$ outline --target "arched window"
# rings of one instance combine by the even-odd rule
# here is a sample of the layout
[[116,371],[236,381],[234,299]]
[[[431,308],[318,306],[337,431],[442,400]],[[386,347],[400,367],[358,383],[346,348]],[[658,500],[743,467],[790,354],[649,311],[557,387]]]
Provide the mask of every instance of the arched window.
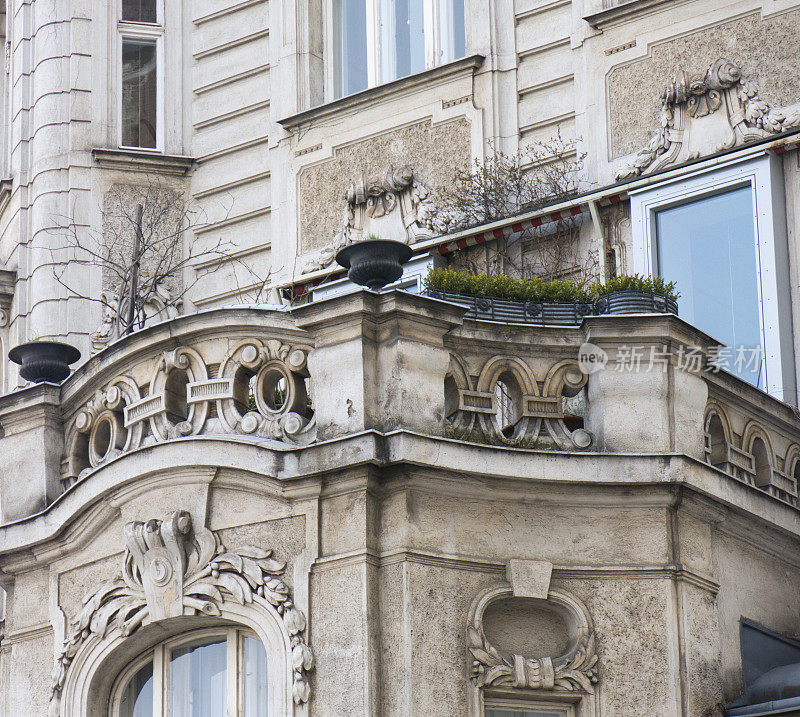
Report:
[[160,644],[137,659],[121,674],[112,693],[110,714],[114,717],[205,717],[216,715],[243,717],[269,717],[268,694],[267,653],[255,633],[233,628],[194,631]]

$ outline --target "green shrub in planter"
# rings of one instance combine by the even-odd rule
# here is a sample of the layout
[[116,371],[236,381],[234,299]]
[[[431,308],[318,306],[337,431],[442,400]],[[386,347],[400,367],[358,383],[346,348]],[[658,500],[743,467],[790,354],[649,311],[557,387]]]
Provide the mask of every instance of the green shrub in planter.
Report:
[[595,307],[598,314],[672,313],[678,315],[677,300],[679,296],[675,282],[667,282],[660,276],[644,277],[637,274],[614,277],[602,284],[597,283],[592,286],[592,290],[597,297]]
[[591,303],[594,299],[593,294],[584,282],[564,281],[545,281],[536,278],[526,279],[514,279],[505,275],[488,275],[459,271],[449,268],[431,270],[425,280],[425,286],[427,290],[478,297],[485,297],[516,301],[543,303]]

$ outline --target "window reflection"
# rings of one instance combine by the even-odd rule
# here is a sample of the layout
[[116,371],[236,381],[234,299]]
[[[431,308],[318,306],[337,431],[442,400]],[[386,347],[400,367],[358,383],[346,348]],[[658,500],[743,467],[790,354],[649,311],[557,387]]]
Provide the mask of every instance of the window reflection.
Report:
[[209,717],[226,714],[226,641],[224,638],[215,642],[203,644],[189,644],[172,650],[169,670],[170,700],[170,717]]
[[424,70],[426,65],[424,21],[424,0],[381,0],[380,9],[380,17],[381,73],[381,80],[386,82]]
[[122,144],[129,147],[152,148],[157,147],[157,84],[156,59],[157,55],[155,42],[132,40],[124,40],[122,47]]
[[445,63],[465,57],[465,33],[464,0],[438,0],[439,5],[440,63]]
[[153,713],[153,663],[149,662],[138,671],[128,683],[122,693],[120,701],[120,717],[152,717]]
[[334,0],[334,59],[336,68],[335,91],[337,97],[357,92],[366,88],[368,83],[367,60],[366,0]]
[[132,22],[157,23],[157,15],[156,0],[122,0],[122,20]]
[[762,361],[763,353],[759,318],[758,277],[752,193],[749,186],[658,212],[656,216],[657,246],[657,272],[666,279],[676,281],[679,294],[680,316],[732,349],[725,369],[762,389],[764,384]]
[[263,645],[259,640],[251,637],[245,637],[244,642],[244,717],[268,717],[267,655]]

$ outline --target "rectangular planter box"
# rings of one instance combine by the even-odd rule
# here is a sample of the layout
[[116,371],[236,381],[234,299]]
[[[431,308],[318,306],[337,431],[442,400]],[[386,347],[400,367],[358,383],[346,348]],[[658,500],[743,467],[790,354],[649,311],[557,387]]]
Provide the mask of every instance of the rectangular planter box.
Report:
[[427,289],[426,294],[431,297],[469,306],[469,310],[465,316],[470,318],[508,323],[521,323],[539,325],[555,325],[578,326],[586,315],[594,315],[594,306],[590,303],[527,302],[486,297],[478,297]]

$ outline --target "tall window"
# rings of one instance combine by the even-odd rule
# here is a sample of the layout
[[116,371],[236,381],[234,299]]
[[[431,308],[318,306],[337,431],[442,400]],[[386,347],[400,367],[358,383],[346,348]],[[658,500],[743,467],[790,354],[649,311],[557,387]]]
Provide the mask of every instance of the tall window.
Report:
[[399,78],[463,57],[465,52],[464,0],[332,0],[333,6],[334,94],[339,97]]
[[253,634],[234,629],[213,632],[205,631],[160,645],[134,663],[122,676],[112,698],[111,716],[116,717],[207,717],[211,715],[229,715],[239,717],[268,717],[267,672],[267,657],[263,645]]
[[766,156],[710,172],[701,173],[631,193],[635,270],[644,273],[656,273],[678,284],[680,316],[726,345],[717,358],[717,366],[787,402],[796,403],[788,267],[788,253],[783,206],[783,184],[775,157]]
[[163,35],[163,27],[160,21],[159,0],[122,0],[121,21],[119,25],[121,61],[120,145],[124,147],[151,149],[159,149],[161,145],[162,98],[161,62]]

